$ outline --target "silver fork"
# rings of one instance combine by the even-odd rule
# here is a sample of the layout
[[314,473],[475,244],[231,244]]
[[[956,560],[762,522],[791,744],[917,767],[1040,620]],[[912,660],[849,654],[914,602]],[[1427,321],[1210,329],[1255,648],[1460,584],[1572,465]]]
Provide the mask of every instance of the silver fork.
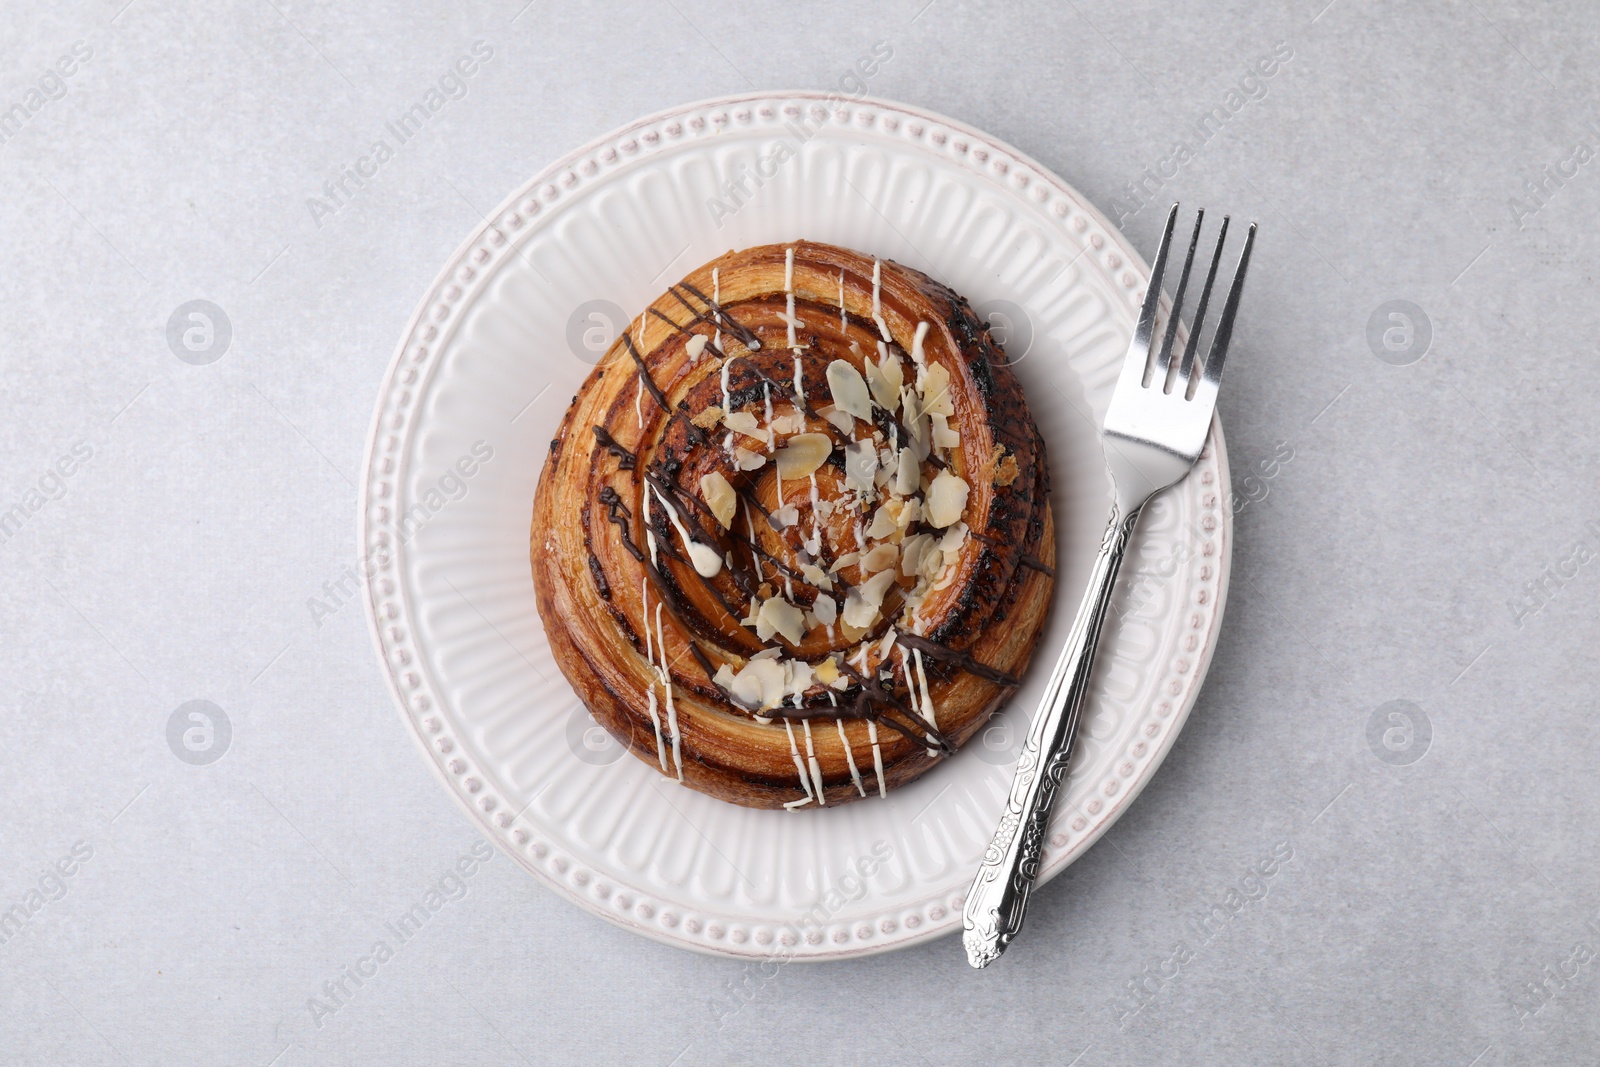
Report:
[[1198,458],[1207,437],[1256,229],[1251,223],[1206,360],[1197,367],[1196,352],[1227,234],[1228,219],[1224,217],[1182,357],[1174,364],[1172,352],[1204,213],[1198,212],[1160,347],[1151,354],[1162,281],[1178,211],[1175,203],[1167,220],[1136,327],[1106,417],[1101,441],[1113,485],[1113,508],[1085,595],[1028,732],[1004,812],[965,901],[963,938],[970,965],[981,969],[999,957],[1019,931],[1038,867],[1055,795],[1066,771],[1113,587],[1138,517],[1151,496],[1183,479]]

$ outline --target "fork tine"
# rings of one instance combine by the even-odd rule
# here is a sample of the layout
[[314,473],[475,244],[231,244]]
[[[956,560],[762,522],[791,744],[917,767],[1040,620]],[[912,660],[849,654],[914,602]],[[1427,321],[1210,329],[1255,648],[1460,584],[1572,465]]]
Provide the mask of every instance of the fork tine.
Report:
[[1162,278],[1179,205],[1174,203],[1169,214],[1152,268],[1150,280],[1125,363],[1138,362],[1144,364],[1142,384],[1148,387],[1153,369],[1150,361],[1151,343],[1160,296]]
[[1171,353],[1180,317],[1183,300],[1202,226],[1204,209],[1197,211],[1194,227],[1178,284],[1173,293],[1172,305],[1164,337],[1156,358],[1154,378],[1161,379],[1164,392],[1170,392],[1173,384],[1170,376]]
[[1186,383],[1185,398],[1192,397],[1198,376],[1192,374],[1201,333],[1227,235],[1230,220],[1229,216],[1224,216],[1195,316],[1190,328],[1177,379]]
[[1220,381],[1252,248],[1257,225],[1252,223],[1247,231],[1247,235],[1221,317],[1202,371],[1205,380],[1215,387]]

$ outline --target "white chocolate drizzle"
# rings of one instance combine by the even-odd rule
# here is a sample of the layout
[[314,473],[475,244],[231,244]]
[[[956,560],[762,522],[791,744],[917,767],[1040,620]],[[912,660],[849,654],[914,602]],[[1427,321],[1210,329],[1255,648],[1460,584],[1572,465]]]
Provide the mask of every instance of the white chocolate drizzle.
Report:
[[917,371],[916,383],[919,392],[925,382],[928,369],[923,347],[925,338],[929,329],[929,322],[919,322],[915,331],[912,348],[910,354]]
[[881,305],[881,261],[875,258],[873,269],[872,314],[874,322],[878,327],[883,341],[887,342],[892,341],[892,336],[882,316]]
[[[921,707],[924,716],[932,728],[937,729],[937,719],[936,710],[930,695],[921,649],[914,649],[912,655],[916,668],[920,687]],[[931,756],[937,756],[937,749],[930,746],[927,753]],[[930,735],[929,741],[933,740]]]
[[[664,497],[652,483],[650,490],[666,512],[672,524],[680,536],[694,568],[702,577],[711,578],[720,573],[723,565],[722,557],[713,546],[702,543],[693,539],[680,517],[676,508]],[[654,549],[652,545],[652,556],[654,559]]]
[[[887,699],[917,720],[908,728],[888,719],[910,739],[923,732],[933,758],[944,750],[923,651],[897,638],[927,630],[920,613],[933,591],[944,588],[958,575],[953,562],[967,531],[960,518],[968,485],[943,463],[940,449],[960,447],[946,366],[930,363],[925,346],[931,323],[917,322],[907,350],[896,345],[883,313],[883,261],[873,259],[870,315],[880,338],[869,345],[851,339],[848,358],[832,360],[818,402],[832,400],[815,413],[839,434],[815,434],[809,408],[795,286],[795,247],[787,247],[784,266],[784,321],[793,361],[792,391],[756,367],[762,391],[733,411],[730,354],[723,347],[724,329],[733,330],[746,357],[762,343],[721,309],[720,273],[711,269],[712,306],[696,320],[715,327],[712,336],[677,325],[689,364],[714,345],[723,407],[694,425],[719,435],[737,471],[755,472],[774,462],[776,507],[769,512],[744,489],[700,496],[724,529],[743,519],[745,545],[759,589],[752,593],[734,553],[697,539],[674,491],[645,478],[642,523],[652,572],[666,560],[682,561],[651,505],[663,508],[695,572],[707,580],[730,568],[750,603],[744,625],[754,627],[762,648],[737,671],[726,661],[714,673],[715,684],[759,725],[782,717],[802,795],[782,807],[827,806],[822,762],[810,717],[827,697],[852,784],[860,797],[868,796],[864,766],[855,755],[845,717],[864,719],[878,796],[888,795],[876,702],[886,699],[878,685],[896,686],[894,666],[904,681],[907,700]],[[663,621],[667,599],[651,604],[648,576],[641,587],[647,658],[654,673],[647,699],[660,769],[667,774],[669,748],[678,782],[684,781],[681,735]],[[838,622],[857,654],[831,652],[816,666],[794,649],[823,628],[832,647]],[[654,382],[642,365],[634,405],[639,428],[644,431],[643,393],[662,407]],[[754,514],[758,508],[779,539],[766,568]],[[843,449],[843,463],[829,472],[831,499],[823,500],[818,483],[819,455],[837,461],[833,448]],[[855,543],[855,552],[824,551],[825,521]],[[849,334],[846,270],[837,276],[840,334]],[[869,690],[847,714],[837,696],[853,679]],[[785,473],[808,484],[785,502]],[[875,639],[861,636],[887,616],[900,616]],[[782,709],[790,701],[800,717],[800,734]],[[795,583],[802,578],[816,596],[796,598]],[[644,316],[637,325],[637,349],[646,352]],[[914,367],[914,384],[906,382],[904,356]],[[846,584],[840,572],[848,566],[858,571]],[[809,531],[800,511],[809,499]],[[923,473],[931,454],[935,471]]]
[[[724,413],[731,413],[731,404],[729,372],[732,358],[724,358],[720,370],[720,381],[722,393],[722,406]],[[732,434],[730,433],[727,438],[728,445],[731,449]]]
[[881,748],[879,741],[876,721],[868,718],[868,733],[871,746],[878,790],[879,798],[886,797],[887,790],[884,772]]
[[[845,753],[851,776],[852,782],[861,797],[865,797],[867,794],[846,733],[843,720],[835,719],[836,727]],[[830,692],[830,697],[836,706],[837,701]]]
[[681,753],[681,734],[678,726],[670,668],[667,659],[662,621],[663,603],[658,602],[655,609],[656,641],[658,652],[660,656],[659,677],[665,691],[667,714],[677,781],[683,782],[683,769]]
[[840,312],[840,329],[841,335],[846,334],[848,329],[848,322],[845,301],[845,272],[841,269],[839,277],[839,294],[838,301]]
[[813,802],[813,796],[810,776],[801,756],[794,734],[791,719],[783,719],[787,734],[793,760],[805,797],[784,804],[785,810],[792,810]]
[[[712,268],[713,304],[720,308],[720,284],[718,268]],[[714,345],[721,353],[722,347],[721,315],[718,311],[713,317],[716,324],[715,331]],[[728,410],[726,379],[724,374],[724,410]]]
[[802,723],[806,746],[807,761],[815,791],[815,795],[820,806],[826,806],[821,769],[815,753],[810,721],[803,718]]
[[[649,687],[649,713],[654,729],[660,768],[663,774],[669,773],[654,683]],[[644,615],[647,621],[649,616],[648,579],[641,581],[641,599]],[[654,670],[654,657],[652,635],[647,622],[645,633],[647,646],[646,657]]]

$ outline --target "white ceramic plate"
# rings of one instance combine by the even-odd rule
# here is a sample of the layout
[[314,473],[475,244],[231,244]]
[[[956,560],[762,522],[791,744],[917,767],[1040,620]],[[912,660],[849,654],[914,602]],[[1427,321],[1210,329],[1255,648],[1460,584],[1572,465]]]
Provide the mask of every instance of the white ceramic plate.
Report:
[[[1025,155],[969,127],[907,106],[866,100],[829,113],[820,94],[798,93],[717,99],[644,118],[559,160],[512,196],[454,253],[412,317],[382,387],[366,452],[358,538],[371,562],[367,610],[384,671],[405,722],[444,784],[486,835],[551,888],[593,913],[658,940],[722,956],[833,959],[898,948],[959,929],[963,895],[999,814],[1023,731],[1074,612],[1107,516],[1108,489],[1097,436],[1148,275],[1142,260],[1086,200]],[[949,284],[999,325],[1049,448],[1060,565],[1051,621],[1033,668],[1007,711],[953,760],[884,799],[793,812],[746,810],[684,789],[618,748],[588,716],[554,664],[536,608],[528,558],[530,506],[549,442],[569,401],[618,326],[691,268],[729,249],[800,238],[830,242],[909,264]],[[1058,874],[1111,825],[1155,772],[1191,708],[1214,646],[1226,589],[1231,536],[1225,452],[1217,429],[1192,476],[1146,509],[1102,652],[1067,790],[1058,806],[1040,881]]]

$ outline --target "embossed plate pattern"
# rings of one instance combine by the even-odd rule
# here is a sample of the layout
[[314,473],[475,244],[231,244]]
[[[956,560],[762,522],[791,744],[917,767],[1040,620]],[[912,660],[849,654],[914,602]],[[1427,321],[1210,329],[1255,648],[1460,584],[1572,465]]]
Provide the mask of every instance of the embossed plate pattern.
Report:
[[[1073,614],[1106,517],[1108,496],[1097,435],[1148,274],[1138,255],[1085,199],[1023,154],[962,124],[903,105],[864,99],[830,114],[818,93],[737,96],[679,108],[638,121],[557,161],[503,203],[453,255],[411,318],[381,388],[365,457],[357,533],[369,567],[367,613],[385,675],[404,720],[443,783],[485,834],[547,885],[589,911],[661,941],[722,956],[835,959],[898,948],[959,929],[961,900],[1001,809],[1026,721]],[[896,259],[944,280],[1000,326],[1050,451],[1060,567],[1052,616],[1037,662],[1006,712],[954,759],[885,799],[791,813],[740,809],[678,787],[599,733],[555,666],[536,610],[526,551],[532,497],[550,437],[619,313],[629,316],[689,269],[728,249],[805,237]],[[1040,881],[1059,873],[1113,823],[1154,773],[1192,706],[1216,640],[1232,543],[1225,450],[1217,427],[1191,477],[1147,508],[1108,627],[1067,793],[1058,805]]]

